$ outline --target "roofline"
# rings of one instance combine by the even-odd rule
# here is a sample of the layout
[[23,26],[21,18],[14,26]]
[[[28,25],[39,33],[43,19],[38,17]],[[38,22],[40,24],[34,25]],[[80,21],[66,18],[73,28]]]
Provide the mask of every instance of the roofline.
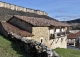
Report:
[[[57,27],[71,27],[71,25],[67,26],[56,26],[52,25],[48,26],[35,26],[32,24],[28,22],[26,23],[28,23],[35,27],[48,27],[52,26]],[[26,21],[21,19],[17,17],[15,16],[17,15],[13,15],[8,21],[9,21],[13,18],[15,17],[21,20],[26,22]],[[37,18],[39,17],[34,17]],[[20,16],[19,14],[18,16]],[[27,15],[26,17],[28,17]],[[46,19],[45,17],[44,19]],[[62,23],[62,22],[61,21],[61,23]]]

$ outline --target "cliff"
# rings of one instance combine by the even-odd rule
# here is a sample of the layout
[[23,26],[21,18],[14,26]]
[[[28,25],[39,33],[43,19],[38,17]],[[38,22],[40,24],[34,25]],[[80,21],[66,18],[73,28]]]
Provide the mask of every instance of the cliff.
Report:
[[[31,9],[18,6],[10,4],[4,2],[0,2],[0,21],[7,21],[11,16],[16,15],[26,16],[33,17],[44,18],[52,20],[56,20],[52,18],[47,15],[47,13],[39,10],[35,10]],[[25,10],[24,11],[24,9],[25,9]]]
[[32,9],[19,6],[18,6],[8,3],[0,1],[0,7],[2,7],[13,10],[26,12],[33,13],[40,15],[49,15],[45,12],[40,10],[36,10]]

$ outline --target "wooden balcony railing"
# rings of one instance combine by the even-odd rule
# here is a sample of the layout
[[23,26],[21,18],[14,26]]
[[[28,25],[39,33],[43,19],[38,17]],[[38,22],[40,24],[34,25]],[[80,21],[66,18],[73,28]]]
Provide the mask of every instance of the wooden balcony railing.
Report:
[[58,37],[64,36],[70,33],[68,32],[70,31],[65,31],[67,32],[63,32],[52,34],[50,34],[50,39],[54,39]]
[[61,32],[61,36],[62,34],[63,36],[67,34],[65,32]]

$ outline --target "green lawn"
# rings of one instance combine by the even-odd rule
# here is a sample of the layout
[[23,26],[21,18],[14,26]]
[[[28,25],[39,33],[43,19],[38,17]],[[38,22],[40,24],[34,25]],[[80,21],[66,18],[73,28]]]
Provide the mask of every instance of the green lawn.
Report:
[[20,50],[20,47],[13,42],[9,41],[9,40],[2,36],[0,36],[0,57],[31,57],[25,53],[21,48]]
[[80,50],[76,50],[68,49],[58,48],[54,50],[61,56],[64,57],[80,57]]

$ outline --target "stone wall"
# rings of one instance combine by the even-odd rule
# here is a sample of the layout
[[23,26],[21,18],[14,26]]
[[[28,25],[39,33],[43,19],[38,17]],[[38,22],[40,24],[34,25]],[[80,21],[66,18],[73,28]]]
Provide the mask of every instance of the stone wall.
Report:
[[17,44],[19,44],[17,45],[25,51],[25,52],[33,57],[60,57],[57,53],[50,48],[43,44],[39,42],[32,39],[23,38],[15,34],[13,34],[10,39],[12,40]]
[[[35,35],[31,38],[39,42],[43,41],[41,42],[49,47],[49,27],[32,27],[32,34]],[[42,39],[42,40],[41,41],[41,39]]]
[[35,13],[39,15],[49,15],[45,12],[40,10],[36,10],[32,9],[19,6],[18,6],[11,4],[3,2],[0,1],[0,7],[8,8],[9,9],[19,11],[27,12],[31,13]]

